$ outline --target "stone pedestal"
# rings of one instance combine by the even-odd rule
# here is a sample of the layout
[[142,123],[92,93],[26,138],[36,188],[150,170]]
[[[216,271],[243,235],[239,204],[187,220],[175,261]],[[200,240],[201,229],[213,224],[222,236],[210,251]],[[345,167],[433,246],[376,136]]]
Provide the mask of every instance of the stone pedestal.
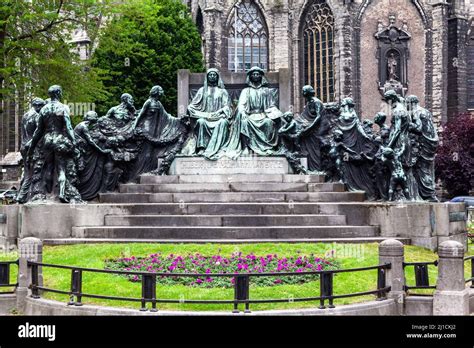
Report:
[[[177,157],[173,162],[169,171],[169,175],[197,175],[220,174],[230,175],[237,174],[291,174],[293,172],[286,158],[274,156],[270,157],[264,157],[250,156],[248,157],[240,157],[236,160],[232,160],[227,158],[223,158],[216,161],[211,161],[201,157]],[[302,161],[302,165],[306,165],[306,157]]]
[[466,287],[464,277],[464,249],[463,245],[455,241],[446,241],[440,244],[438,252],[439,256],[438,275],[437,286],[433,298],[433,315],[469,315],[469,289]]
[[386,282],[391,288],[390,292],[386,296],[395,300],[397,305],[398,314],[403,315],[403,305],[406,293],[404,289],[405,279],[403,266],[404,258],[404,246],[400,241],[393,239],[388,239],[379,244],[379,264],[391,263],[391,267],[387,272]]
[[[38,262],[42,262],[43,245],[40,239],[32,237],[28,237],[21,240],[20,239],[18,253],[19,251],[19,265],[18,286],[16,291],[17,297],[17,309],[22,313],[24,313],[26,298],[30,292],[28,288],[31,283],[31,273],[27,263],[29,261]],[[38,267],[38,283],[40,286],[43,284],[42,267]]]

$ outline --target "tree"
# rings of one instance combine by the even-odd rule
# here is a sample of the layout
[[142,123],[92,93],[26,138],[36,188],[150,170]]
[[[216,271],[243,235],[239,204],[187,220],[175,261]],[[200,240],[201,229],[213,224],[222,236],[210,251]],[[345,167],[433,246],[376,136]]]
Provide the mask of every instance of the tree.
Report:
[[439,147],[435,162],[435,167],[436,175],[441,181],[451,197],[464,195],[468,195],[473,186],[474,178],[474,118],[468,113],[462,114],[445,124],[442,134],[442,143]]
[[125,92],[133,95],[137,106],[141,106],[147,98],[151,87],[158,84],[165,90],[165,95],[162,101],[166,109],[176,115],[177,93],[177,69],[189,69],[196,72],[203,71],[203,60],[201,52],[201,40],[197,29],[188,13],[187,7],[178,0],[135,0],[117,7],[118,14],[109,22],[100,36],[98,46],[94,54],[94,66],[108,72],[109,79],[103,82],[112,97],[98,107],[99,114],[104,114],[108,109],[119,102],[120,95]]
[[101,71],[90,66],[89,62],[80,61],[78,56],[73,51],[73,47],[70,41],[74,29],[81,28],[87,30],[93,41],[102,23],[103,13],[107,11],[109,1],[84,0],[78,1],[56,0],[3,0],[0,6],[0,100],[4,100],[10,96],[20,94],[27,101],[35,96],[45,97],[48,86],[55,84],[59,84],[63,87],[66,100],[85,102],[105,98],[106,93],[103,89]]

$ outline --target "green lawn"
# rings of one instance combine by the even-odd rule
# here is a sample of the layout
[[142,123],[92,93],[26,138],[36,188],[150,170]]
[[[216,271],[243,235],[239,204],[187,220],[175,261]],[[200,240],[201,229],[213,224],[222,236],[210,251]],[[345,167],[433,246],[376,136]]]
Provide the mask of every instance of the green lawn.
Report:
[[[256,255],[277,254],[281,256],[293,256],[297,254],[315,254],[324,258],[325,253],[333,249],[342,268],[351,268],[378,265],[378,250],[377,243],[369,244],[252,244],[230,245],[202,244],[98,244],[94,245],[46,246],[43,253],[45,263],[59,264],[103,269],[105,259],[127,256],[145,256],[153,253],[174,254],[200,253],[204,255],[220,254],[229,256],[232,252],[240,251],[244,254],[252,253]],[[269,287],[250,287],[250,299],[279,298],[290,300],[286,303],[266,304],[251,304],[251,310],[299,308],[308,308],[318,306],[317,302],[291,302],[292,298],[319,296],[319,281],[298,285],[277,285]],[[116,275],[84,272],[83,277],[83,293],[128,297],[141,297],[141,283],[134,283]],[[217,288],[207,289],[177,285],[157,285],[157,297],[164,299],[233,299],[233,289],[225,289]],[[341,294],[366,291],[376,289],[376,270],[337,274],[334,279],[334,294]],[[56,269],[44,267],[44,283],[46,287],[69,291],[71,275],[69,270]],[[405,246],[405,262],[433,261],[437,259],[437,255],[427,249],[411,246]],[[181,310],[219,310],[230,311],[233,305],[169,304],[158,304],[158,309]],[[84,298],[83,303],[138,308],[141,304],[134,302],[118,301]],[[340,305],[371,300],[376,297],[371,295],[360,297],[339,299],[335,300],[335,305]],[[42,297],[66,302],[69,297],[60,294],[46,293]],[[414,284],[413,267],[409,267],[406,272],[407,284]],[[431,283],[436,284],[437,268],[431,265],[429,273]],[[0,255],[0,260],[14,259],[17,255]],[[470,264],[466,263],[466,277],[471,273]],[[471,242],[468,253],[473,256],[474,248]],[[12,280],[16,276],[16,267],[12,267]]]

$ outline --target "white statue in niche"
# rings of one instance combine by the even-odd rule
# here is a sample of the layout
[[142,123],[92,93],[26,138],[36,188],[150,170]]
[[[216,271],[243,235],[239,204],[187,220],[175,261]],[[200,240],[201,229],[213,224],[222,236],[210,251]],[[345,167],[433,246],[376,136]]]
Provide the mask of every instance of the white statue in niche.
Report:
[[398,81],[399,78],[397,74],[398,62],[398,60],[394,52],[391,52],[387,60],[388,76],[388,80],[391,81]]

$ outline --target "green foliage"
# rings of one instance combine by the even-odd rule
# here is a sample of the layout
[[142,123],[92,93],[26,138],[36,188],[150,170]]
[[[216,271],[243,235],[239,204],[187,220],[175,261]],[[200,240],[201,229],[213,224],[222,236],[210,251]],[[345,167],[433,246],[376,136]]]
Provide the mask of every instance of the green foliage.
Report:
[[83,121],[83,115],[72,115],[71,118],[71,122],[74,129],[79,123]]
[[80,61],[78,55],[72,50],[76,47],[70,43],[71,35],[75,29],[81,28],[87,30],[93,44],[102,21],[102,13],[108,9],[107,1],[99,2],[92,0],[73,1],[55,0],[44,0],[26,1],[9,0],[1,2],[0,11],[0,82],[4,87],[0,91],[1,98],[12,96],[16,91],[23,95],[26,102],[37,96],[45,98],[47,89],[51,84],[59,84],[63,87],[65,99],[72,102],[91,102],[108,97],[102,86],[103,73],[100,69],[91,67],[88,61]]
[[165,92],[162,102],[168,111],[175,114],[177,101],[177,69],[188,69],[199,72],[203,70],[200,36],[188,13],[187,7],[178,0],[134,0],[119,6],[115,9],[118,14],[109,22],[100,37],[99,45],[94,54],[94,67],[107,72],[109,79],[104,82],[107,91],[112,96],[98,106],[98,112],[101,116],[111,107],[119,103],[120,94],[127,92],[133,95],[138,109],[148,97],[151,86],[159,84],[164,88]]

